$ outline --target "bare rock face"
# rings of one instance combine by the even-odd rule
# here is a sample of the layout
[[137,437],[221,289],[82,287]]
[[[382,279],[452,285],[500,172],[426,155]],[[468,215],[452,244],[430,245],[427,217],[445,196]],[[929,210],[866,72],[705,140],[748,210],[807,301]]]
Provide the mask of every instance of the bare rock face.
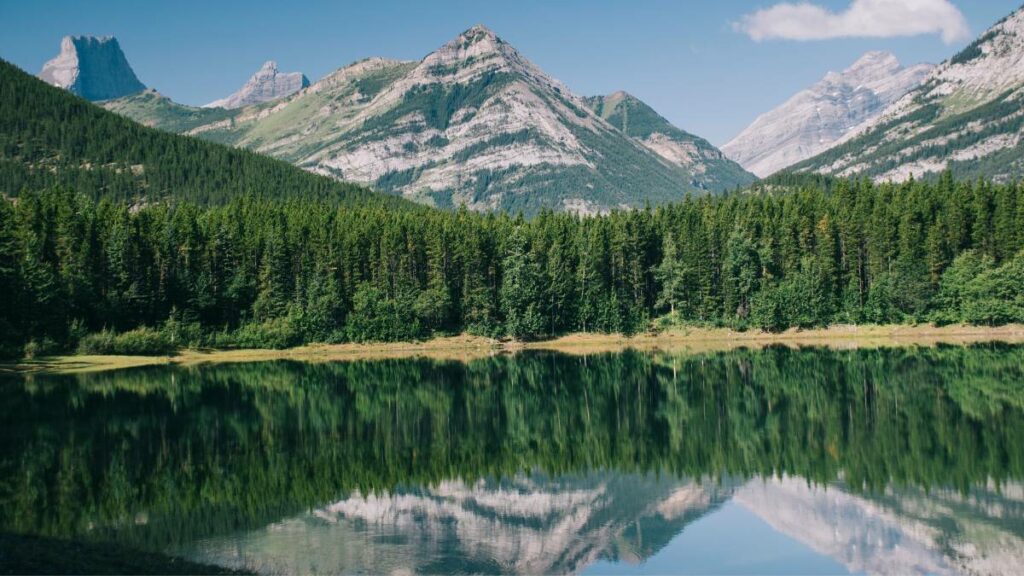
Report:
[[283,73],[279,71],[276,61],[267,61],[246,83],[241,89],[227,97],[212,102],[204,106],[208,108],[219,107],[229,109],[235,109],[254,104],[276,100],[290,95],[310,85],[308,78],[300,72]]
[[45,64],[38,77],[52,85],[60,87],[91,101],[97,101],[117,98],[142,91],[146,88],[138,79],[126,59],[116,39],[112,36],[99,37],[91,36],[66,36],[62,39],[60,54]]
[[841,142],[857,131],[860,126],[881,114],[885,108],[919,85],[934,67],[924,64],[905,68],[891,53],[870,51],[841,73],[829,72],[821,81],[795,95],[780,106],[758,117],[752,124],[722,148],[726,155],[762,178],[813,156]]

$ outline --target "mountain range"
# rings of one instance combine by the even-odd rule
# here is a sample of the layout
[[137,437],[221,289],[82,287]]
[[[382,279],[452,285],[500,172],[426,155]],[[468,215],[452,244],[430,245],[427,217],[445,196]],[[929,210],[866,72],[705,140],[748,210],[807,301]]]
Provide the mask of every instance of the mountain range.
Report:
[[289,161],[312,172],[360,183],[438,207],[464,205],[477,210],[497,209],[533,213],[544,208],[589,214],[680,200],[688,193],[720,192],[749,184],[756,179],[706,141],[674,126],[636,98],[618,92],[608,97],[582,98],[551,77],[486,27],[476,25],[417,62],[370,58],[348,65],[303,88],[299,75],[278,83],[281,76],[269,63],[238,93],[204,108],[180,105],[149,89],[102,102],[105,107],[147,125],[246,148]]
[[921,83],[933,67],[927,64],[905,67],[890,53],[876,51],[867,53],[842,72],[830,72],[820,81],[795,95],[778,107],[760,116],[748,127],[721,148],[723,152],[759,177],[765,177],[826,150],[843,141],[860,126],[878,116],[891,104]]
[[927,177],[948,169],[959,179],[983,177],[1006,182],[1024,176],[1024,14],[1022,7],[990,28],[962,51],[933,69],[919,86],[905,95],[843,142],[814,157],[792,166],[789,170],[838,176],[867,175],[878,181],[899,181],[914,177]]
[[283,73],[269,60],[237,92],[201,107],[181,105],[139,82],[114,38],[64,37],[59,55],[44,66],[40,78],[148,126],[241,147],[282,159],[311,172],[358,183],[433,206],[535,213],[543,208],[589,214],[675,201],[690,193],[715,193],[738,189],[779,171],[842,176],[866,175],[879,182],[932,176],[948,168],[959,178],[986,176],[1002,182],[1024,175],[1024,150],[1021,145],[1024,87],[1024,9],[1018,9],[942,65],[903,66],[892,54],[870,51],[842,72],[834,72],[760,117],[720,149],[673,125],[641,100],[625,92],[583,98],[546,73],[486,27],[476,25],[417,62],[370,57],[338,69],[313,84],[301,72]]

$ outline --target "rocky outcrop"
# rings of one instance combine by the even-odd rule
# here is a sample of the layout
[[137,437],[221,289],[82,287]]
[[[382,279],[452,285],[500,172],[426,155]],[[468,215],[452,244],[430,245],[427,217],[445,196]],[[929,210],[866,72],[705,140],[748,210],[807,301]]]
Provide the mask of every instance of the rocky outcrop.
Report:
[[924,64],[905,68],[891,53],[870,51],[841,73],[830,72],[819,82],[795,95],[780,106],[762,115],[722,148],[726,155],[757,175],[763,177],[813,156],[841,142],[857,131],[858,127],[878,116],[889,105],[920,84],[932,69],[932,65]]
[[203,107],[210,108],[218,108],[235,109],[250,105],[277,100],[290,95],[310,85],[308,78],[300,72],[283,73],[279,71],[276,61],[267,61],[262,66],[246,83],[241,89],[227,97],[211,102]]
[[99,37],[91,36],[66,36],[62,39],[60,54],[46,63],[39,75],[41,79],[52,85],[60,87],[91,101],[114,99],[142,91],[146,88],[138,79],[126,59],[116,38],[112,36]]

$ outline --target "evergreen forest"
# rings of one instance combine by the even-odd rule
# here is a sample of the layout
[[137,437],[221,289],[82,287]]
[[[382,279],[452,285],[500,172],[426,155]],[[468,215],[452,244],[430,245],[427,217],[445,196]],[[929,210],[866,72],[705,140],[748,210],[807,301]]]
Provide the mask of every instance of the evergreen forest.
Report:
[[339,205],[333,202],[242,197],[218,206],[201,206],[187,201],[138,206],[107,199],[97,201],[62,187],[27,193],[0,203],[0,329],[7,356],[77,348],[85,352],[143,353],[185,346],[286,347],[306,342],[401,341],[462,332],[527,340],[580,331],[634,333],[674,323],[773,330],[843,323],[966,323],[993,325],[1024,321],[1024,198],[1019,184],[957,183],[947,176],[937,183],[911,182],[894,186],[838,180],[829,191],[812,186],[788,193],[754,193],[688,198],[677,204],[587,218],[546,211],[531,219],[466,211],[394,210],[382,205]]
[[528,341],[573,332],[635,333],[677,324],[771,330],[845,323],[966,323],[994,325],[1024,321],[1024,187],[1017,183],[957,182],[948,173],[936,180],[894,184],[794,175],[725,195],[680,198],[677,203],[590,217],[544,211],[533,216],[432,209],[321,176],[257,154],[141,126],[33,78],[0,61],[0,356],[31,357],[62,351],[129,354],[162,353],[185,347],[286,347],[309,342],[407,341],[460,332]]

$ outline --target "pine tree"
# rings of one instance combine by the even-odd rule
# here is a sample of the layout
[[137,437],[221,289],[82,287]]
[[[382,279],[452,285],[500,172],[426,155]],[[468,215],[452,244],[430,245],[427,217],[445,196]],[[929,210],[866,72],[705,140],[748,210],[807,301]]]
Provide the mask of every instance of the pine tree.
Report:
[[541,303],[538,297],[540,274],[536,264],[530,255],[528,242],[523,226],[516,226],[507,242],[506,255],[503,260],[503,277],[501,289],[501,309],[505,319],[505,329],[508,335],[519,340],[530,340],[542,335],[544,331],[544,322],[541,310]]
[[668,233],[664,237],[662,252],[662,260],[656,270],[655,277],[662,287],[655,305],[661,307],[668,306],[670,314],[674,319],[676,315],[677,305],[685,299],[690,288],[687,284],[688,271],[679,256],[672,234]]

